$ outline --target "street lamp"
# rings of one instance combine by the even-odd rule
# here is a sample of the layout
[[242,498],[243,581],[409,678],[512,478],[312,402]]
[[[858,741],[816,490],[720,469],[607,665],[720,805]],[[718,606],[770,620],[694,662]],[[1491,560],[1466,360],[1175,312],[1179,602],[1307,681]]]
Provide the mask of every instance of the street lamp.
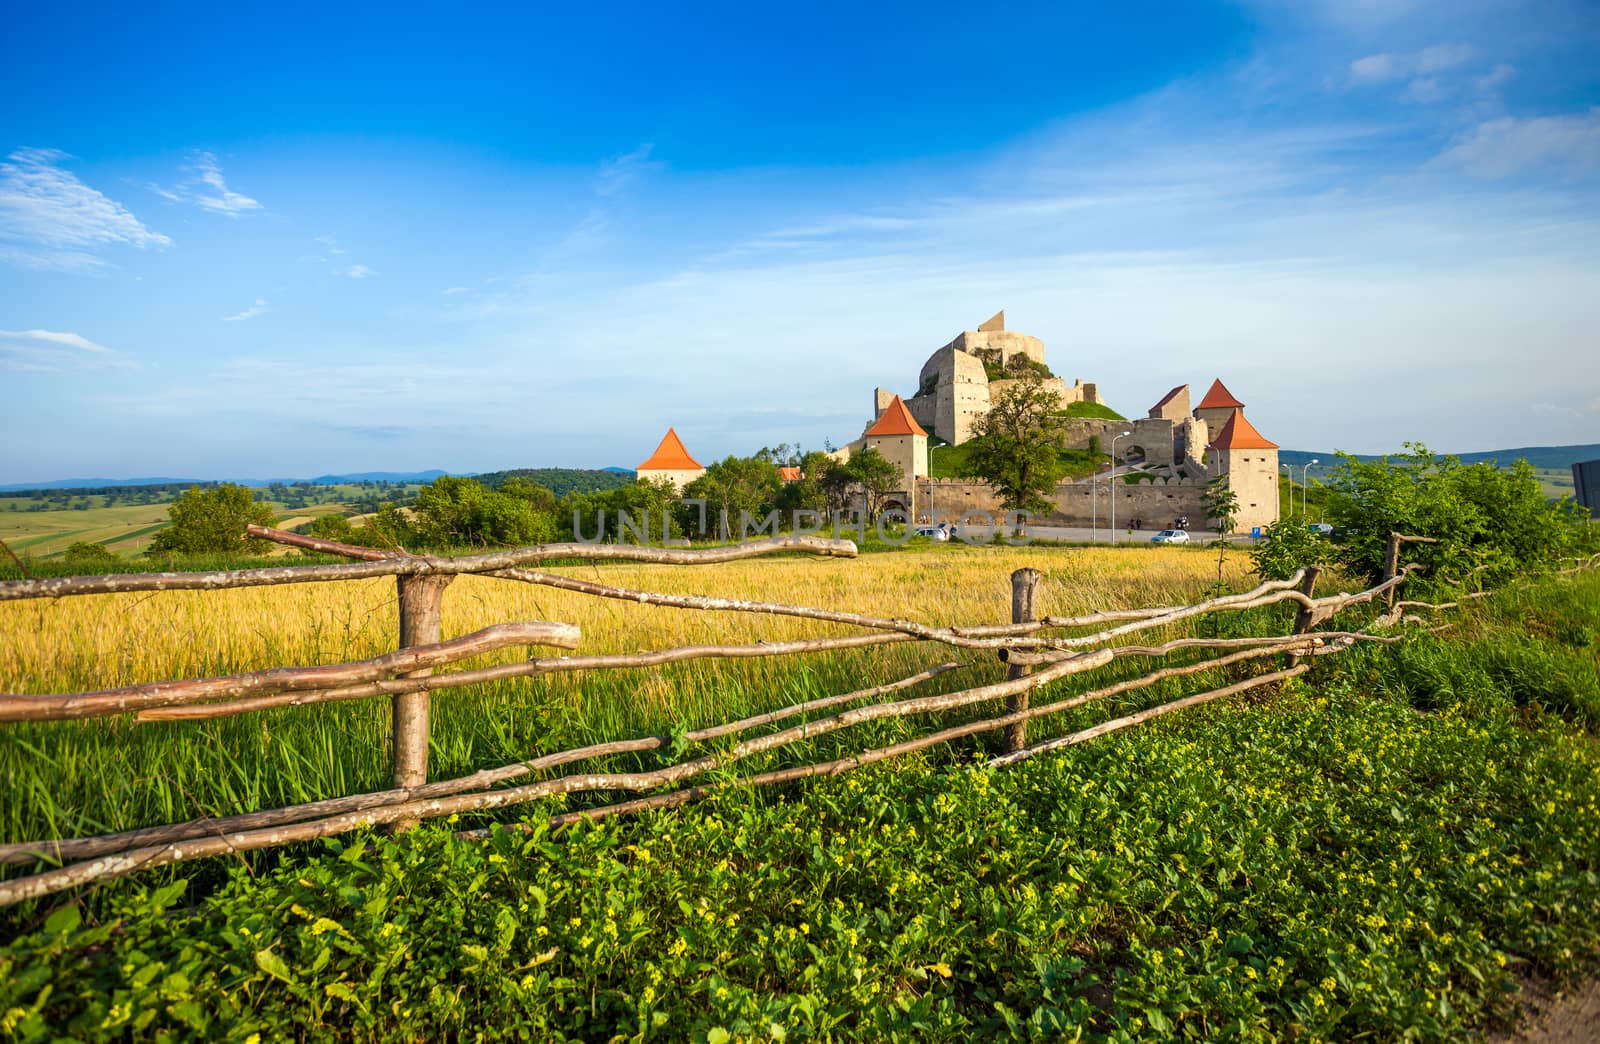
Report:
[[1132,431],[1125,431],[1113,437],[1111,452],[1111,467],[1108,488],[1111,501],[1110,510],[1110,543],[1114,546],[1116,534],[1115,505],[1115,478],[1116,460],[1115,449],[1117,440],[1131,435]]
[[1302,467],[1302,520],[1304,521],[1307,516],[1307,500],[1306,498],[1309,467],[1318,463],[1318,459],[1314,458]]

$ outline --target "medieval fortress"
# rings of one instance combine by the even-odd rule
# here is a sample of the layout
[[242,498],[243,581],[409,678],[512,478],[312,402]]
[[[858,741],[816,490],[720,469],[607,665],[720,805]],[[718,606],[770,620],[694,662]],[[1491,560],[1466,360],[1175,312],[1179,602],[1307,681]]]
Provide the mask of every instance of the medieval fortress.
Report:
[[[861,436],[833,453],[841,461],[863,447],[875,448],[901,471],[901,487],[885,502],[917,521],[958,523],[971,512],[1001,517],[1000,498],[989,484],[970,478],[931,478],[929,446],[958,446],[974,438],[978,423],[1011,386],[1035,373],[1067,410],[1062,448],[1113,453],[1111,470],[1055,487],[1051,515],[1036,522],[1074,526],[1107,525],[1115,496],[1115,517],[1121,528],[1138,521],[1146,528],[1163,528],[1184,517],[1194,529],[1214,527],[1203,502],[1209,483],[1225,476],[1238,501],[1235,532],[1269,525],[1279,519],[1278,446],[1264,437],[1245,417],[1243,404],[1217,379],[1193,408],[1188,384],[1174,387],[1141,418],[1130,420],[1072,414],[1071,404],[1105,405],[1095,384],[1076,379],[1071,386],[1049,372],[1041,340],[1006,328],[1003,311],[935,351],[921,367],[916,392],[908,400],[883,388],[875,388],[873,416]],[[680,487],[704,472],[671,428],[655,452],[637,471],[639,478],[666,478]]]
[[[1189,385],[1175,386],[1140,419],[1124,420],[1095,416],[1069,416],[1064,422],[1063,448],[1114,452],[1119,462],[1111,472],[1057,484],[1051,517],[1037,521],[1070,525],[1106,524],[1114,493],[1119,526],[1135,521],[1160,529],[1185,516],[1194,528],[1210,528],[1203,499],[1209,483],[1225,475],[1239,502],[1236,531],[1268,526],[1279,518],[1278,446],[1264,437],[1245,417],[1244,406],[1218,379],[1192,409]],[[1063,409],[1077,402],[1105,406],[1096,385],[1077,378],[1071,385],[1049,373],[1041,340],[1006,328],[1003,311],[935,351],[922,366],[916,393],[907,400],[881,387],[874,390],[874,416],[860,437],[836,453],[842,459],[861,446],[876,448],[900,468],[905,484],[892,500],[917,520],[957,522],[966,511],[1000,514],[999,496],[986,483],[969,478],[930,478],[929,442],[957,447],[973,438],[977,423],[1010,387],[1033,370],[1060,399]]]

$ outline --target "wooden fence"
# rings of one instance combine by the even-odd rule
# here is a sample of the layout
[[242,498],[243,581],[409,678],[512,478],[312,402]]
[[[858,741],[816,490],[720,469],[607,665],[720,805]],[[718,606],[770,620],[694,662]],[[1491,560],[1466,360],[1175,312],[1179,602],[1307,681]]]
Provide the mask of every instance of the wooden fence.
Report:
[[[974,734],[1004,730],[1004,752],[988,764],[1010,764],[1206,702],[1289,679],[1310,669],[1303,659],[1334,653],[1359,641],[1397,641],[1377,633],[1411,609],[1450,607],[1393,599],[1416,566],[1400,567],[1392,554],[1389,578],[1364,591],[1315,597],[1316,569],[1192,605],[1109,610],[1067,617],[1037,615],[1038,570],[1014,572],[1011,623],[954,628],[787,604],[633,590],[527,568],[541,562],[578,558],[686,565],[731,561],[790,551],[847,558],[857,554],[853,543],[798,535],[697,551],[620,545],[561,544],[450,558],[360,548],[254,526],[251,535],[358,562],[196,573],[149,573],[0,582],[0,601],[129,591],[204,590],[387,576],[397,577],[401,649],[381,657],[336,665],[278,668],[214,678],[157,682],[95,692],[47,695],[0,694],[0,722],[67,720],[134,713],[139,721],[225,717],[269,708],[388,696],[393,705],[393,788],[280,808],[85,837],[0,844],[0,864],[57,864],[32,875],[0,881],[0,907],[160,865],[309,841],[374,824],[402,831],[422,819],[508,807],[553,795],[600,791],[639,793],[677,785],[760,753],[874,720],[946,712],[1003,700],[1004,713],[836,759],[739,777],[739,785],[764,785],[842,772]],[[562,672],[644,667],[700,659],[783,656],[868,647],[920,641],[996,656],[1007,665],[1006,680],[945,693],[872,702],[965,666],[951,661],[870,688],[816,699],[675,737],[647,736],[604,742],[435,782],[427,779],[429,694],[437,690]],[[861,632],[837,637],[733,645],[700,645],[617,655],[537,656],[521,662],[441,673],[434,670],[488,651],[519,646],[576,649],[583,638],[573,625],[548,621],[509,622],[441,641],[441,605],[452,578],[465,572],[608,598],[697,611],[775,615],[848,625]],[[1109,697],[1225,666],[1280,655],[1282,668],[1029,746],[1027,722]],[[1237,638],[1178,638],[1155,645],[1120,644],[1134,635],[1209,614],[1243,611],[1282,603],[1298,606],[1291,634]],[[1157,658],[1196,648],[1219,654],[1033,706],[1029,695],[1056,681],[1130,657]],[[547,770],[608,755],[649,751],[740,736],[731,746],[650,771],[624,773],[576,772],[528,781]],[[556,824],[684,804],[714,789],[704,782],[554,817]],[[1315,631],[1336,613],[1383,598],[1390,606],[1362,631]]]

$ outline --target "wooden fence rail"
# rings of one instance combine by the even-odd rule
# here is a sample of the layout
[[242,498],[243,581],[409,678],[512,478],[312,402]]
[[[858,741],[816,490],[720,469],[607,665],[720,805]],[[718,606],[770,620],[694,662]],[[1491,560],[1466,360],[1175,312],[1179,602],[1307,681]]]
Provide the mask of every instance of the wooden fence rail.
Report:
[[[1310,668],[1300,659],[1335,653],[1360,641],[1398,641],[1368,630],[1313,631],[1339,612],[1393,594],[1415,571],[1395,565],[1387,579],[1365,591],[1314,597],[1315,572],[1189,605],[1103,611],[1064,618],[1038,614],[1038,570],[1015,572],[1010,624],[951,627],[776,603],[637,591],[520,567],[560,557],[688,564],[723,562],[795,550],[832,557],[856,554],[851,542],[792,536],[703,551],[580,544],[549,545],[450,559],[362,548],[252,526],[251,534],[309,550],[358,558],[358,563],[188,574],[159,573],[0,582],[0,600],[130,591],[197,590],[395,575],[402,649],[384,656],[336,665],[279,668],[215,678],[156,682],[91,693],[0,696],[0,722],[47,721],[135,713],[138,721],[211,718],[311,703],[386,696],[393,700],[394,788],[231,816],[83,837],[0,844],[0,864],[69,863],[0,883],[0,907],[150,867],[301,842],[375,824],[402,830],[424,818],[508,807],[558,794],[660,790],[763,754],[868,722],[961,711],[1002,700],[1005,712],[834,760],[739,777],[741,785],[775,783],[844,771],[981,732],[1004,730],[1004,753],[990,764],[1009,764],[1212,700],[1295,677]],[[917,641],[996,656],[1008,666],[1005,680],[947,692],[874,702],[969,665],[953,660],[874,687],[815,699],[677,736],[645,736],[587,745],[443,781],[427,781],[428,699],[434,691],[558,672],[645,667],[697,659],[781,656],[860,648]],[[787,616],[855,627],[866,633],[746,645],[689,646],[621,655],[540,657],[490,667],[434,673],[471,656],[521,645],[576,649],[582,636],[572,625],[542,620],[501,624],[447,641],[440,639],[441,602],[452,578],[467,572],[667,608]],[[1189,696],[1030,747],[1027,722],[1166,681],[1283,654],[1290,658],[1284,669]],[[1292,634],[1215,639],[1180,637],[1152,645],[1128,644],[1128,637],[1209,614],[1239,612],[1282,603],[1297,608]],[[1222,653],[1039,705],[1030,696],[1052,683],[1132,657],[1158,659],[1193,649]],[[732,738],[732,745],[644,772],[575,772],[529,781],[537,773],[597,758]],[[691,785],[557,817],[604,816],[680,804],[711,792],[706,784]],[[1391,626],[1406,607],[1439,610],[1453,605],[1402,601],[1375,626]]]

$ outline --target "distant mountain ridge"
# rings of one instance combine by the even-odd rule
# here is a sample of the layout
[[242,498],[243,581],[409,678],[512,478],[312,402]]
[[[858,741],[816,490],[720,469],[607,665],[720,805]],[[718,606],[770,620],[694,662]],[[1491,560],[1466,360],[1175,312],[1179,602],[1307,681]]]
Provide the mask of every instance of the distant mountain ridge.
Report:
[[0,485],[0,493],[82,491],[155,486],[187,486],[231,482],[254,488],[262,488],[275,484],[294,484],[331,485],[366,482],[429,483],[446,474],[460,474],[464,477],[476,477],[495,487],[508,476],[517,475],[531,478],[560,494],[574,489],[583,491],[607,489],[633,481],[634,469],[608,467],[601,469],[545,468],[479,473],[454,473],[438,469],[410,472],[380,471],[323,475],[313,478],[239,479],[152,477],[120,479],[81,478]]
[[[1600,458],[1600,443],[1559,446],[1525,447],[1456,454],[1463,462],[1469,464],[1487,461],[1494,461],[1508,466],[1519,459],[1525,459],[1535,468],[1551,469],[1568,468],[1574,463]],[[1281,450],[1279,454],[1280,463],[1301,467],[1318,458],[1318,472],[1337,462],[1337,453],[1291,450]],[[1377,461],[1384,455],[1377,454],[1351,454],[1357,459],[1363,461]]]

